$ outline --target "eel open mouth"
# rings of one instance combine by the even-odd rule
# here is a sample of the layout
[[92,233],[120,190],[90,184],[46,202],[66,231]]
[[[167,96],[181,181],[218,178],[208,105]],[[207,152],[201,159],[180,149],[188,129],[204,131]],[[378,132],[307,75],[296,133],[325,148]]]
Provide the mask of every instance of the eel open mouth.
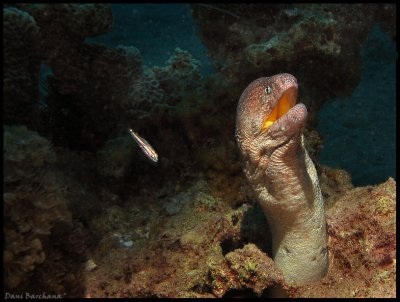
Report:
[[280,118],[286,114],[296,103],[297,93],[297,88],[295,87],[291,87],[285,91],[284,92],[276,104],[272,111],[266,118],[261,128],[261,132],[267,131],[269,127]]

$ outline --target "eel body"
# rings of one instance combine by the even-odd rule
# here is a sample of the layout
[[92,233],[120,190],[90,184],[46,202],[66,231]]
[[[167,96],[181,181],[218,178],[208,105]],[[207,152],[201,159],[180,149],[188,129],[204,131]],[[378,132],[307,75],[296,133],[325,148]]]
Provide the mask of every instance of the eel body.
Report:
[[296,104],[298,86],[296,78],[289,74],[280,74],[270,77],[263,77],[254,81],[245,89],[240,98],[237,110],[235,135],[242,157],[244,171],[247,178],[257,200],[261,206],[268,221],[272,237],[272,255],[276,265],[282,270],[285,280],[290,284],[304,284],[321,279],[326,273],[328,266],[328,260],[326,226],[323,201],[316,170],[305,148],[303,133],[307,117],[307,110],[304,104]]

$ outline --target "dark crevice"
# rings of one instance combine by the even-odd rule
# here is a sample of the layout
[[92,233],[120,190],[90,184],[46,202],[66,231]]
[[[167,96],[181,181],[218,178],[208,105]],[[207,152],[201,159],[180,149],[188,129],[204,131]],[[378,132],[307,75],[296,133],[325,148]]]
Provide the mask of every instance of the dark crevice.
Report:
[[244,289],[232,289],[226,292],[222,298],[242,298],[251,297],[255,298],[259,297],[252,289],[248,288]]
[[222,253],[224,256],[230,252],[240,248],[243,248],[244,244],[244,243],[241,239],[240,241],[232,239],[233,238],[228,238],[221,242],[220,245],[222,249]]

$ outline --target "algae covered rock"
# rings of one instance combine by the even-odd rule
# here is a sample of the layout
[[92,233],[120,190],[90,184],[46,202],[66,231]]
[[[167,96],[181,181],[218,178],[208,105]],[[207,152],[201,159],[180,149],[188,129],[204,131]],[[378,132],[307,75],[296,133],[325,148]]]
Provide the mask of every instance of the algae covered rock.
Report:
[[326,211],[329,239],[328,244],[330,263],[328,273],[321,281],[311,285],[291,288],[288,292],[290,296],[297,297],[396,297],[396,182],[390,177],[385,183],[375,186],[352,188],[338,198],[332,206]]
[[275,284],[283,283],[283,277],[281,272],[276,267],[272,259],[260,250],[253,244],[247,244],[241,249],[237,249],[225,255],[225,257],[209,258],[208,265],[212,281],[212,285],[213,293],[218,297],[222,297],[228,291],[234,289],[251,288],[259,297],[263,292],[263,290]]

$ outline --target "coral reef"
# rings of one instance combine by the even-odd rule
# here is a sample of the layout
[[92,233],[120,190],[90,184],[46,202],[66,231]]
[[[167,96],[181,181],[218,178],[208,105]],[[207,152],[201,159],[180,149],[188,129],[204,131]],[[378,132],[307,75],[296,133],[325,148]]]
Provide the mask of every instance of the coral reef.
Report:
[[[154,191],[146,196],[140,195],[132,198],[130,211],[125,211],[128,216],[124,221],[129,221],[131,225],[127,229],[134,230],[135,234],[140,234],[143,227],[149,231],[147,236],[131,236],[133,243],[132,248],[128,249],[104,241],[103,245],[107,248],[101,261],[96,261],[98,267],[95,271],[88,273],[88,296],[133,296],[146,297],[150,296],[167,297],[212,297],[208,290],[212,287],[208,282],[208,270],[207,261],[212,261],[212,257],[222,257],[240,235],[240,226],[239,221],[247,207],[243,207],[228,214],[223,214],[228,210],[220,200],[211,195],[207,182],[200,180],[180,192],[170,191],[162,194],[168,195],[162,198],[157,198]],[[168,200],[181,200],[180,209],[167,213],[156,203],[151,204],[147,201],[156,199],[162,206]],[[117,232],[121,234],[126,234],[126,227],[120,223]],[[99,284],[99,276],[108,276],[107,279],[101,278],[104,282]],[[125,262],[126,256],[135,261]],[[148,217],[145,221],[139,218],[139,212],[141,217]],[[108,269],[110,264],[114,266],[113,270]],[[125,281],[122,289],[121,278]],[[116,241],[110,236],[111,243]],[[99,217],[98,222],[105,220]],[[147,203],[141,203],[142,198]],[[226,239],[227,243],[220,245]]]
[[396,211],[395,207],[396,201],[396,182],[390,177],[385,183],[374,187],[371,186],[351,189],[338,199],[332,207],[327,210],[327,217],[328,231],[330,239],[329,243],[330,257],[331,262],[327,276],[318,283],[302,287],[289,289],[289,295],[295,297],[395,297],[396,281]]
[[43,243],[47,241],[52,232],[53,227],[59,222],[71,223],[71,213],[67,210],[65,197],[59,177],[56,172],[48,169],[49,165],[55,162],[55,155],[46,139],[29,130],[24,126],[5,126],[4,131],[4,225],[5,244],[4,251],[5,280],[6,288],[13,289],[29,278],[37,266],[45,261],[47,255],[44,250]]
[[[72,148],[95,150],[102,146],[108,138],[112,137],[121,126],[127,127],[127,121],[124,117],[123,110],[136,99],[132,92],[132,83],[141,73],[140,53],[133,47],[121,47],[111,49],[98,45],[88,45],[84,44],[59,61],[48,65],[53,69],[54,75],[49,77],[49,95],[47,99],[48,106],[47,111],[47,124],[54,137],[54,143]],[[63,60],[68,59],[68,64]]]
[[154,72],[149,68],[145,68],[142,73],[138,73],[136,80],[132,83],[131,87],[131,91],[132,99],[129,105],[124,108],[128,110],[128,114],[131,113],[131,117],[135,117],[135,110],[150,110],[151,106],[157,103],[162,103],[164,96],[164,91],[160,88],[160,84]]
[[40,58],[38,51],[39,28],[34,18],[28,13],[14,7],[4,7],[3,12],[4,22],[3,26],[4,62],[3,86],[4,114],[4,123],[8,125],[13,125],[24,124],[32,128],[37,128],[39,120],[39,103],[38,105],[39,90],[38,86],[39,82]]
[[97,152],[97,157],[98,157],[96,166],[99,174],[103,176],[111,176],[117,178],[121,178],[129,173],[129,170],[133,162],[134,158],[134,149],[135,145],[132,143],[132,139],[128,135],[110,140],[106,144],[102,149]]
[[29,180],[33,178],[37,175],[39,170],[50,163],[54,163],[56,159],[56,155],[51,148],[50,142],[36,133],[28,130],[25,126],[5,126],[4,131],[4,167],[5,177],[4,179],[6,183],[14,183],[23,180]]
[[252,80],[261,76],[275,74],[289,70],[300,80],[304,90],[300,98],[310,109],[313,118],[310,122],[315,123],[317,110],[327,98],[349,94],[357,83],[360,76],[361,57],[358,50],[361,43],[374,24],[385,19],[385,24],[394,24],[394,5],[386,5],[384,11],[376,4],[343,6],[328,4],[317,4],[313,5],[303,4],[248,5],[236,4],[192,4],[192,12],[200,28],[201,36],[219,72],[225,75],[231,86],[238,85],[243,88]]
[[[4,291],[11,294],[40,294],[44,292],[69,297],[269,297],[274,286],[285,288],[290,296],[394,296],[393,283],[395,279],[394,180],[375,187],[354,188],[346,171],[316,165],[325,199],[333,265],[326,279],[309,287],[290,287],[282,281],[280,273],[271,259],[271,239],[267,222],[260,207],[252,199],[241,171],[237,147],[234,142],[234,114],[238,98],[245,85],[257,76],[290,67],[301,81],[303,94],[299,100],[311,105],[312,115],[328,95],[346,94],[352,89],[358,76],[358,45],[372,21],[376,20],[395,37],[393,4],[384,5],[373,13],[373,5],[355,5],[347,11],[340,6],[320,5],[250,5],[195,4],[191,6],[200,25],[201,33],[219,73],[208,77],[200,75],[201,63],[178,43],[172,55],[161,48],[155,51],[171,57],[163,64],[147,67],[133,35],[112,46],[95,44],[92,38],[111,31],[114,11],[109,4],[18,4],[4,4],[4,142]],[[127,128],[132,128],[149,141],[159,155],[158,165],[150,164],[129,136]],[[310,123],[305,132],[307,147],[313,160],[318,159],[322,139]],[[281,57],[278,63],[259,50],[264,49]],[[285,53],[282,46],[302,48],[297,52]],[[323,30],[307,37],[314,26],[321,26]],[[130,24],[146,19],[147,24],[153,22],[144,14]],[[40,79],[40,64],[47,68]]]
[[176,48],[170,58],[165,63],[165,67],[154,67],[153,70],[160,85],[163,90],[168,97],[165,101],[169,104],[173,104],[180,101],[183,96],[187,94],[192,90],[196,90],[200,87],[199,83],[201,79],[200,68],[200,62],[192,57],[190,53],[179,48]]
[[[45,51],[53,52],[53,56],[58,55],[53,51],[59,50],[67,46],[66,42],[73,37],[77,43],[82,43],[85,37],[98,35],[106,32],[111,28],[113,20],[110,4],[65,4],[61,3],[53,4],[43,4],[19,3],[14,6],[27,12],[33,16],[43,31],[41,39],[41,43],[46,43],[50,48]],[[52,40],[48,38],[57,39]],[[57,42],[64,42],[62,43],[55,43]]]
[[[395,182],[390,179],[386,183],[373,187],[348,189],[345,193],[341,192],[331,193],[336,201],[326,208],[329,234],[330,267],[327,276],[320,281],[306,286],[289,286],[283,281],[282,276],[270,257],[270,246],[263,245],[271,239],[265,239],[265,219],[260,208],[246,203],[233,210],[226,206],[228,195],[218,198],[211,191],[211,185],[203,180],[197,180],[185,189],[171,190],[161,193],[163,197],[157,197],[155,192],[133,197],[126,209],[115,210],[119,222],[113,224],[113,236],[103,238],[99,254],[95,255],[96,269],[85,273],[87,281],[86,296],[149,297],[239,297],[259,296],[267,297],[275,286],[280,286],[290,297],[336,297],[365,296],[369,297],[394,296],[395,218]],[[108,229],[111,223],[100,216],[95,220]],[[153,204],[143,204],[141,200],[153,200]],[[204,208],[203,204],[213,204],[218,206]],[[339,176],[327,176],[333,180]],[[350,182],[342,181],[344,187]],[[383,281],[385,286],[377,289]],[[347,282],[350,277],[353,282]]]
[[324,198],[324,202],[327,207],[331,206],[340,196],[348,191],[354,187],[351,182],[351,178],[349,173],[344,170],[331,168],[323,165],[319,165],[319,176],[322,193]]
[[213,293],[218,297],[222,297],[228,290],[232,291],[234,289],[239,290],[243,288],[252,289],[256,295],[260,296],[265,288],[271,287],[273,284],[283,283],[283,277],[281,272],[276,267],[273,261],[266,254],[261,252],[254,244],[247,244],[241,249],[237,249],[225,255],[225,257],[220,258],[218,263],[215,258],[207,263],[209,268],[212,281],[212,285]]
[[[25,295],[26,293],[35,294],[43,293],[43,288],[47,293],[57,294],[69,297],[82,295],[83,289],[82,277],[83,265],[91,246],[94,246],[95,234],[91,233],[83,223],[88,215],[93,215],[96,197],[93,193],[89,194],[87,186],[89,178],[83,171],[88,170],[82,158],[72,157],[67,152],[60,150],[55,150],[50,144],[48,140],[23,126],[4,126],[4,133],[4,269],[5,288],[6,292]],[[77,168],[78,174],[72,171]],[[76,167],[70,162],[77,163]],[[81,179],[86,179],[84,184]]]
[[54,5],[42,4],[21,4],[17,7],[30,13],[36,21],[37,26],[40,30],[39,52],[44,62],[51,68],[52,72],[48,79],[48,95],[45,100],[46,106],[43,113],[44,129],[53,139],[54,144],[73,148],[95,150],[100,147],[122,127],[127,127],[127,119],[132,117],[131,110],[139,108],[143,111],[147,111],[153,102],[159,102],[162,98],[160,89],[157,93],[156,88],[158,84],[151,72],[142,69],[140,52],[134,47],[120,46],[111,49],[100,45],[90,45],[84,42],[85,37],[98,35],[107,31],[111,28],[112,20],[110,5],[104,4],[58,4]]
[[[302,16],[301,12],[297,9],[288,9],[283,12],[289,18],[301,18],[298,22],[294,23],[292,27],[287,31],[276,34],[269,40],[265,42],[251,44],[243,50],[244,58],[255,66],[269,65],[274,61],[289,61],[293,60],[292,56],[299,50],[317,53],[323,57],[327,57],[340,55],[341,49],[339,45],[338,34],[332,30],[338,23],[327,15],[321,15],[307,12]],[[316,28],[320,29],[318,31],[314,30]],[[306,49],[304,45],[308,46]]]

